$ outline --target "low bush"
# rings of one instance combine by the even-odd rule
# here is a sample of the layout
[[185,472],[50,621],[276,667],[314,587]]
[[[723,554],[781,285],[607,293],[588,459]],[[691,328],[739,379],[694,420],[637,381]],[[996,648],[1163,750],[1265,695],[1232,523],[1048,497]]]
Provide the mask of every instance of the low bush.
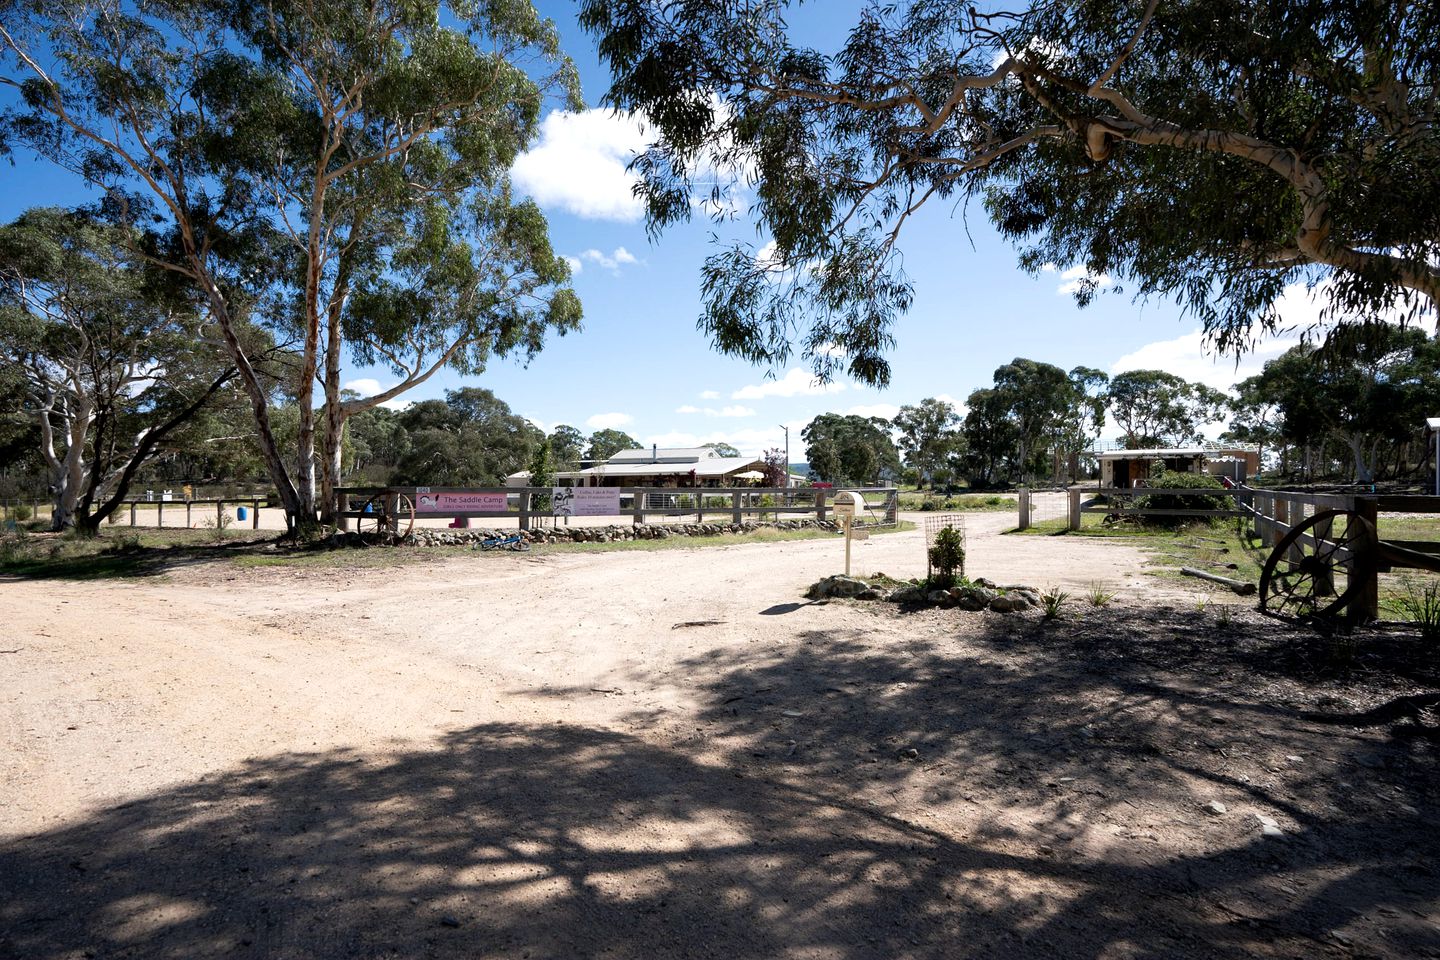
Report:
[[[1198,491],[1194,494],[1185,493],[1145,495],[1139,498],[1136,505],[1139,509],[1165,509],[1203,511],[1227,509],[1231,505],[1228,497],[1208,495],[1200,491],[1225,489],[1219,480],[1207,474],[1165,471],[1151,477],[1150,482],[1151,487]],[[1182,515],[1144,517],[1147,525],[1163,527],[1180,527],[1192,522],[1195,518]]]

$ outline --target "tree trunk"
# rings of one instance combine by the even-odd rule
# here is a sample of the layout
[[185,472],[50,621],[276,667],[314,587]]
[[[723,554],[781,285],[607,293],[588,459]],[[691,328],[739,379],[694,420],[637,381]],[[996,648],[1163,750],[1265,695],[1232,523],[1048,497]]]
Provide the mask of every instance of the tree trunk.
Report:
[[275,440],[268,413],[268,397],[235,332],[226,301],[207,275],[202,274],[212,313],[221,329],[222,337],[234,363],[250,403],[256,426],[256,440],[286,515],[287,531],[292,534],[314,522],[313,510],[307,513],[288,472]]
[[59,469],[54,471],[52,502],[51,530],[57,532],[69,529],[75,525],[75,508],[85,487],[86,473],[86,462],[85,458],[86,440],[93,417],[93,403],[87,396],[75,399],[75,406],[68,427],[67,446],[63,459],[59,461]]
[[1362,447],[1362,437],[1358,434],[1349,434],[1346,438],[1347,442],[1351,449],[1354,461],[1354,474],[1356,483],[1373,483],[1374,479],[1373,471],[1366,461]]

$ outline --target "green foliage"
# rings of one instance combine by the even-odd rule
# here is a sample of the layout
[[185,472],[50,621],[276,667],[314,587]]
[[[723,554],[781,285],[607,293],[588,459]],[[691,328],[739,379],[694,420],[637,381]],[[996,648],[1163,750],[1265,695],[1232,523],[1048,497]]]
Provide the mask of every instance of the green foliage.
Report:
[[[552,487],[556,481],[549,440],[545,439],[537,445],[529,465],[530,476],[528,485],[534,487]],[[551,494],[545,493],[532,495],[531,504],[532,509],[542,512],[549,512],[551,504]]]
[[1044,619],[1050,620],[1059,618],[1063,607],[1070,598],[1070,594],[1056,586],[1048,586],[1040,593],[1040,600]]
[[1202,426],[1219,418],[1229,405],[1225,395],[1203,384],[1191,383],[1175,375],[1159,370],[1133,370],[1118,374],[1110,380],[1106,396],[1109,407],[1122,433],[1125,446],[1130,449],[1164,447],[1203,441]]
[[887,476],[894,477],[900,472],[900,461],[895,446],[888,433],[889,423],[883,419],[828,413],[816,417],[802,430],[801,436],[806,444],[807,459],[812,469],[822,480],[843,486],[858,485],[875,482]]
[[[547,96],[557,94],[573,109],[581,104],[574,67],[559,51],[557,30],[526,1],[489,3],[407,2],[132,4],[99,9],[85,0],[6,6],[6,40],[24,92],[0,115],[0,141],[82,172],[106,197],[107,208],[149,232],[138,240],[177,298],[202,305],[225,335],[196,338],[197,343],[222,343],[248,394],[257,445],[293,524],[310,513],[314,443],[310,412],[317,379],[326,391],[322,463],[327,482],[342,460],[341,435],[345,419],[389,397],[340,399],[343,359],[387,366],[400,378],[390,396],[431,377],[442,365],[472,375],[498,356],[532,357],[548,335],[579,329],[580,309],[565,261],[551,249],[544,217],[533,200],[513,198],[506,173],[536,134]],[[287,379],[301,417],[290,456],[283,456],[268,419],[272,388],[253,374],[258,350],[241,328],[248,317],[263,318],[278,338],[295,341],[297,357]]]
[[22,523],[31,519],[33,515],[32,508],[24,503],[16,503],[9,511],[9,518]]
[[745,178],[757,185],[750,209],[773,246],[764,259],[742,245],[717,251],[704,269],[704,326],[723,350],[777,366],[796,342],[820,372],[843,368],[858,379],[884,384],[889,329],[913,296],[897,250],[897,235],[918,206],[979,200],[1001,234],[1022,246],[1021,265],[1031,271],[1083,265],[1073,293],[1082,306],[1105,288],[1178,300],[1225,347],[1243,347],[1253,329],[1278,323],[1277,301],[1289,284],[1329,278],[1319,294],[1332,319],[1356,320],[1395,306],[1412,318],[1433,313],[1440,280],[1431,267],[1440,248],[1434,197],[1440,194],[1440,139],[1434,135],[1434,92],[1440,84],[1440,6],[1394,0],[1221,0],[1215,3],[1030,3],[1006,14],[962,0],[860,7],[844,38],[825,50],[808,47],[791,34],[786,3],[581,1],[581,24],[595,35],[613,78],[606,102],[651,118],[656,142],[635,162],[649,223],[657,230],[706,210],[724,219],[730,185]]
[[1404,617],[1417,626],[1423,639],[1432,642],[1440,640],[1440,580],[1428,577],[1422,582],[1412,577],[1403,581],[1403,593],[1393,601]]
[[1110,604],[1117,597],[1116,593],[1110,590],[1102,582],[1096,581],[1088,585],[1085,597],[1093,607],[1102,608]]
[[915,471],[917,483],[933,483],[938,473],[944,470],[948,461],[964,456],[964,434],[956,428],[961,419],[953,404],[934,398],[926,398],[916,405],[904,405],[891,421],[891,427],[900,433],[900,446],[904,452],[906,465]]
[[590,436],[585,453],[586,459],[603,461],[624,450],[640,448],[640,443],[626,433],[616,429],[606,428],[597,431]]
[[551,433],[548,438],[554,462],[559,470],[576,470],[584,453],[586,442],[585,436],[574,427],[562,424],[557,426]]
[[931,580],[938,587],[953,586],[958,576],[964,576],[965,551],[963,535],[954,527],[946,526],[936,532],[933,545],[929,548],[928,559],[933,572]]
[[986,486],[1048,474],[1054,457],[1068,455],[1085,447],[1104,421],[1102,396],[1096,393],[1105,383],[1105,374],[1087,367],[1077,367],[1068,374],[1058,366],[1018,357],[995,370],[993,387],[976,390],[968,397],[964,431],[968,449],[966,462],[975,485]]
[[[1155,494],[1139,497],[1137,507],[1144,509],[1175,509],[1201,511],[1230,509],[1231,503],[1228,497],[1207,495],[1202,492],[1197,493]],[[1219,480],[1208,474],[1168,471],[1164,471],[1150,478],[1151,487],[1201,491],[1224,489]],[[1194,522],[1194,517],[1176,516],[1145,517],[1147,525],[1166,527],[1180,527]]]
[[429,400],[414,404],[401,413],[399,419],[408,436],[408,449],[394,472],[395,484],[434,486],[499,486],[507,476],[529,466],[536,449],[543,443],[544,435],[488,390],[470,387],[447,391],[445,400]]

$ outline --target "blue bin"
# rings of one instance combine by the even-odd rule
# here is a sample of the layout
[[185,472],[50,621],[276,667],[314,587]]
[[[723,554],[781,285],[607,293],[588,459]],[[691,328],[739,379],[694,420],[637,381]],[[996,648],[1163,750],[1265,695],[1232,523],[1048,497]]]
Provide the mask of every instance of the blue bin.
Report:
[[245,506],[241,506],[236,509],[237,521],[243,521],[247,519],[248,515],[248,511]]

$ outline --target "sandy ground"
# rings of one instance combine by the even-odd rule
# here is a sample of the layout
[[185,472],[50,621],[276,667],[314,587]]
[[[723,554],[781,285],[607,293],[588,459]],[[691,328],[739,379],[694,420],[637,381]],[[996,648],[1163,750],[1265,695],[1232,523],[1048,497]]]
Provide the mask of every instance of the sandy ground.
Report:
[[[479,554],[362,573],[205,565],[126,582],[0,582],[5,620],[0,669],[0,957],[1002,957],[1440,956],[1438,858],[1434,753],[1426,742],[1297,721],[1301,707],[1352,706],[1409,689],[1403,676],[1318,680],[1287,652],[1306,642],[1241,612],[1218,615],[1185,586],[1140,577],[1141,555],[1118,542],[999,535],[1013,516],[968,516],[970,574],[1035,585],[1109,582],[1122,600],[1055,625],[1024,616],[801,601],[803,587],[840,566],[838,540],[605,554]],[[923,575],[922,539],[916,531],[857,543],[855,571]],[[1262,837],[1262,816],[1284,837]]]

